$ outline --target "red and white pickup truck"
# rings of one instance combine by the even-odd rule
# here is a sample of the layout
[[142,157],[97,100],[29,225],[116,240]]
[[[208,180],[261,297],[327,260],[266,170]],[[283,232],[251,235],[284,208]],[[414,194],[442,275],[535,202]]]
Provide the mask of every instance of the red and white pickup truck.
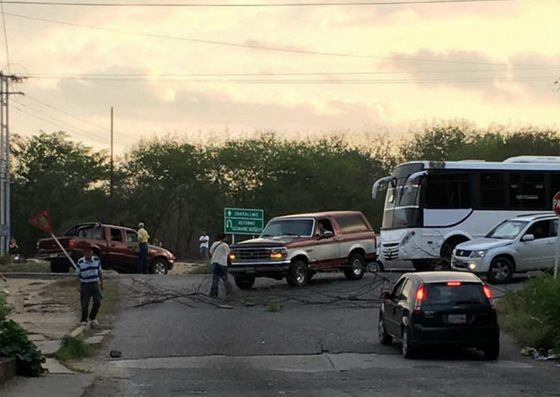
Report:
[[[345,211],[291,215],[273,218],[267,225],[259,238],[242,242],[231,247],[230,259],[231,265],[228,270],[234,277],[237,286],[242,289],[250,289],[253,285],[256,277],[269,277],[279,280],[286,278],[290,286],[304,286],[316,272],[343,271],[347,278],[353,280],[361,279],[367,270],[367,263],[376,261],[376,236],[370,224],[361,212]],[[323,230],[318,226],[323,224]]]
[[[83,256],[84,247],[89,245],[93,248],[94,254],[101,259],[103,268],[111,268],[123,273],[132,273],[136,271],[136,264],[138,256],[138,235],[136,230],[120,226],[108,225],[98,223],[83,223],[70,228],[63,236],[58,238],[61,244],[68,252],[75,261]],[[71,264],[53,238],[40,239],[37,244],[38,252],[37,257],[51,262],[51,272],[68,272]],[[149,245],[147,262],[151,273],[158,274],[165,274],[174,267],[175,256],[169,251],[160,247]]]

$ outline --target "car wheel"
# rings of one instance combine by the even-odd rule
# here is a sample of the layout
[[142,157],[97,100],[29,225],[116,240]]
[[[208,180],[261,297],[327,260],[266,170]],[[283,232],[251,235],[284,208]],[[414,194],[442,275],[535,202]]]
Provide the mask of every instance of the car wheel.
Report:
[[496,360],[499,356],[500,350],[500,346],[499,341],[497,341],[492,344],[485,347],[481,350],[483,351],[485,360]]
[[348,262],[347,267],[344,268],[344,273],[346,278],[350,280],[360,280],[364,276],[366,268],[364,257],[360,254],[352,254],[349,258]]
[[512,278],[514,273],[514,266],[511,260],[505,257],[497,257],[492,260],[489,270],[487,274],[488,281],[493,284],[498,284],[510,282]]
[[168,265],[166,260],[160,258],[155,260],[152,266],[152,274],[160,275],[164,275],[167,274],[168,270]]
[[243,290],[250,290],[254,285],[255,281],[255,277],[253,276],[240,276],[234,278],[236,286],[240,289]]
[[409,334],[408,330],[404,328],[402,336],[402,354],[405,359],[411,359],[415,358],[416,354],[416,350],[414,346],[410,343]]
[[378,337],[380,344],[385,345],[391,345],[393,339],[386,331],[384,321],[382,316],[380,316],[378,323]]
[[376,260],[367,264],[367,271],[370,273],[380,273],[385,271],[383,264],[380,260]]
[[308,279],[308,266],[303,260],[299,260],[292,263],[289,270],[287,277],[287,282],[289,286],[296,287],[302,287],[307,283]]
[[69,269],[70,269],[70,265],[68,262],[60,261],[51,261],[50,266],[51,272],[54,273],[68,273]]

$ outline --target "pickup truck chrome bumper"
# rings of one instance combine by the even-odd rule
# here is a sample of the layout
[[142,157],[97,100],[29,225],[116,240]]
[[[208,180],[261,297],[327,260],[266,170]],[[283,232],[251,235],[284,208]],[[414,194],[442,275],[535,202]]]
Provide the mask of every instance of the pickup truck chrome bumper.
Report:
[[280,274],[287,272],[292,262],[288,261],[273,262],[267,261],[269,262],[237,262],[233,262],[232,265],[228,267],[228,272],[233,275],[253,274],[257,275]]

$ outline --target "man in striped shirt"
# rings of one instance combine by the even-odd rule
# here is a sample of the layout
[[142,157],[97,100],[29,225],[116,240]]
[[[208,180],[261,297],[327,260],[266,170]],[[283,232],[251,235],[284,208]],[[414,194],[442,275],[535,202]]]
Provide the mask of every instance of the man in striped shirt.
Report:
[[89,301],[93,300],[92,310],[89,314],[89,319],[92,326],[100,325],[96,319],[101,304],[103,284],[102,271],[100,259],[93,255],[91,246],[87,246],[84,250],[85,256],[78,260],[76,272],[78,276],[79,284],[79,289],[81,296],[82,315],[81,320],[82,325],[87,326],[88,321]]

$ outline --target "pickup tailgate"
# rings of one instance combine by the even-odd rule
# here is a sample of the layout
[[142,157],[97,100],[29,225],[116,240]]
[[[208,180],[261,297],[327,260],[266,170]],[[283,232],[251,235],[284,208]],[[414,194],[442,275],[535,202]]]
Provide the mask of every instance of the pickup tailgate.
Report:
[[[38,257],[43,259],[56,258],[63,255],[62,251],[53,238],[49,238],[47,239],[42,239],[38,241]],[[68,250],[72,250],[76,241],[76,237],[62,237],[58,238],[59,241],[64,248]]]

